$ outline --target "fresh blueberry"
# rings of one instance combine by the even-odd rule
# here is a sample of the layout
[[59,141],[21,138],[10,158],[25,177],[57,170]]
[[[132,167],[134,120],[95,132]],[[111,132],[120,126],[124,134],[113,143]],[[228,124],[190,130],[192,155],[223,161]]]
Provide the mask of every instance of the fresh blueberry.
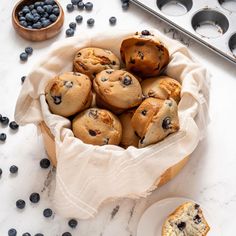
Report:
[[24,15],[22,11],[19,11],[18,14],[19,17],[23,17]]
[[66,9],[67,7],[68,12],[72,12],[74,9],[74,8],[73,4],[67,4]]
[[46,11],[45,13],[44,13],[42,18],[44,18],[48,19],[49,15]]
[[66,30],[66,36],[68,37],[72,37],[74,34],[74,30],[70,28]]
[[122,8],[123,10],[127,10],[129,7],[129,2],[125,2],[123,3],[122,4]]
[[83,10],[84,8],[84,3],[82,1],[77,4],[78,9]]
[[15,121],[11,121],[13,122],[10,122],[9,126],[12,130],[16,130],[20,127],[19,126]]
[[64,236],[71,236],[73,235],[69,232],[65,232],[61,235]]
[[30,12],[30,9],[28,8],[23,8],[22,11],[23,14],[25,15]]
[[28,55],[32,55],[33,51],[33,48],[31,47],[27,47],[26,46],[25,51]]
[[81,23],[83,21],[83,17],[80,15],[78,15],[78,17],[77,15],[75,19],[77,23]]
[[22,16],[20,18],[19,16],[19,21],[26,21],[26,18]]
[[46,158],[45,158],[41,160],[40,163],[40,167],[44,169],[48,168],[50,165],[50,160]]
[[8,125],[9,121],[9,118],[7,117],[2,116],[0,120],[0,122],[4,125]]
[[31,26],[35,29],[41,29],[42,27],[42,26],[41,22],[36,22],[38,23],[35,23]]
[[35,236],[44,236],[44,235],[40,233],[36,233],[38,234],[35,234]]
[[75,22],[71,22],[69,25],[70,28],[74,30],[76,29],[76,23]]
[[41,2],[35,2],[34,5],[35,8],[39,7],[40,5],[41,7]]
[[110,16],[109,21],[111,25],[115,25],[117,20],[116,17],[111,17]]
[[51,6],[55,4],[55,1],[53,0],[45,0],[45,4],[50,5],[51,5]]
[[40,201],[40,197],[39,193],[37,193],[35,192],[31,194],[29,198],[32,203],[38,203]]
[[52,13],[56,15],[57,16],[59,16],[60,12],[60,10],[57,6],[56,8],[53,8]]
[[21,21],[19,22],[21,26],[26,27],[28,26],[27,22],[25,21]]
[[34,4],[30,4],[32,5],[29,5],[29,9],[32,10],[34,9]]
[[19,209],[24,209],[25,207],[25,201],[21,199],[20,199],[16,201],[16,207]]
[[83,0],[71,0],[71,2],[73,5],[77,5],[78,3],[82,1]]
[[34,8],[31,12],[32,15],[37,13],[37,10],[35,9]]
[[18,172],[18,167],[14,165],[10,166],[10,170],[9,168],[10,173],[15,174]]
[[2,169],[0,167],[0,178],[2,174]]
[[24,62],[28,60],[28,54],[24,52],[20,54],[20,60]]
[[44,209],[43,213],[44,217],[48,218],[51,217],[53,212],[52,211],[50,208],[45,208],[47,209]]
[[121,0],[122,3],[126,3],[130,1],[128,0]]
[[31,13],[27,13],[25,16],[26,20],[30,22],[33,22],[34,21],[34,17],[32,13],[31,11]]
[[26,78],[26,76],[22,76],[21,79],[21,83],[23,84]]
[[87,25],[91,27],[94,25],[95,21],[93,18],[89,18],[87,21]]
[[16,236],[17,234],[17,233],[16,229],[12,228],[8,230],[8,236]]
[[44,26],[44,28],[50,25],[51,23],[51,21],[47,19],[42,21],[41,20],[42,26],[43,28]]
[[78,224],[77,220],[73,219],[70,219],[68,223],[68,225],[72,228],[76,228],[77,224]]
[[90,2],[88,2],[83,5],[85,5],[85,9],[89,11],[91,11],[93,8],[93,4]]
[[25,233],[23,233],[22,236],[31,236],[31,234],[27,232]]
[[32,29],[34,28],[30,25],[28,25],[27,27],[28,29]]
[[5,142],[5,141],[7,137],[5,133],[0,133],[0,141]]
[[42,15],[45,11],[42,7],[43,6],[38,6],[36,10],[37,10],[38,14]]
[[51,13],[53,9],[52,5],[46,5],[42,8],[46,11],[46,13],[50,14]]
[[49,17],[49,18],[51,22],[55,22],[57,20],[57,16],[53,14],[52,13]]

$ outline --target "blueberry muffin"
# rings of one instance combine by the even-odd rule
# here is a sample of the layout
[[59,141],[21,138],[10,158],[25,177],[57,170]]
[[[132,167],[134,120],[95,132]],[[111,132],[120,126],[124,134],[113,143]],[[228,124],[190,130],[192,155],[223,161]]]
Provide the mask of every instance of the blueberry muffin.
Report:
[[131,123],[135,131],[140,138],[139,145],[140,148],[144,147],[148,145],[156,143],[164,139],[168,135],[177,131],[178,131],[179,127],[178,113],[177,106],[176,102],[172,99],[168,100],[163,100],[155,98],[146,98],[137,109],[134,114],[131,120]]
[[130,146],[138,147],[139,139],[139,138],[136,134],[131,124],[131,120],[135,111],[136,110],[128,110],[120,115],[119,117],[122,127],[122,136],[121,140],[120,145],[121,146],[125,148],[127,148]]
[[84,48],[78,51],[75,56],[74,58],[73,65],[73,70],[77,72],[80,72],[89,76],[91,80],[92,79],[96,76],[96,74],[106,69],[113,69],[117,70],[120,69],[120,62],[119,60],[114,53],[109,50],[99,48],[95,48],[92,47],[88,48]]
[[92,101],[92,96],[91,87],[92,85],[89,77],[83,74],[72,72],[67,72],[57,76],[51,80],[49,82],[45,90],[46,101],[47,101],[49,108],[52,113],[66,117],[73,115],[89,107]]
[[159,75],[169,62],[169,53],[166,47],[153,35],[151,35],[149,31],[145,30],[140,33],[142,34],[136,33],[135,35],[123,40],[120,50],[122,60],[126,66],[127,70],[143,78],[148,77],[153,77]]
[[177,208],[166,220],[163,225],[162,230],[162,236],[206,236],[210,228],[207,222],[199,205],[192,202],[186,202]]
[[74,135],[85,143],[89,144],[98,145],[104,145],[108,144],[119,145],[122,135],[122,127],[120,122],[118,118],[113,114],[109,111],[103,109],[95,108],[90,108],[77,115],[72,122],[72,128]]
[[150,78],[142,81],[141,84],[142,89],[144,97],[153,97],[161,99],[169,99],[171,98],[175,100],[177,104],[179,103],[180,99],[181,88],[181,84],[177,81],[167,76],[160,76],[158,77]]
[[115,70],[109,69],[103,71],[99,73],[93,81],[93,87],[96,93],[96,97],[97,105],[108,109],[112,111],[116,114],[118,114],[127,109],[129,109],[139,105],[142,101],[142,91],[141,86],[137,78],[130,73],[124,70]]

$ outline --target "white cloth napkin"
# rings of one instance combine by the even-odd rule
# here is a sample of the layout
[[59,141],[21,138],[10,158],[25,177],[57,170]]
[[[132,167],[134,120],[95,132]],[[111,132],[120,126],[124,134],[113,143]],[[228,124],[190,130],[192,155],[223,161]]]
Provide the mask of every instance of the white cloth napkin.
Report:
[[136,30],[115,30],[107,32],[97,32],[91,33],[81,32],[79,36],[71,38],[55,43],[35,67],[28,76],[23,86],[16,105],[15,118],[18,123],[22,125],[30,123],[39,124],[42,120],[46,123],[55,137],[57,162],[56,183],[54,202],[57,212],[66,217],[76,217],[80,219],[87,219],[95,216],[101,204],[109,200],[123,197],[136,198],[147,196],[156,186],[162,174],[170,167],[181,161],[185,157],[192,153],[204,135],[208,121],[209,74],[206,69],[197,63],[189,53],[186,47],[179,43],[166,37],[156,30],[149,30],[154,34],[168,47],[170,55],[170,62],[165,72],[169,76],[174,78],[182,83],[181,101],[179,105],[180,131],[169,136],[161,142],[141,149],[130,147],[126,150],[120,147],[111,145],[97,146],[85,144],[74,136],[70,128],[71,124],[69,120],[51,113],[45,100],[44,89],[48,81],[57,74],[66,71],[71,71],[74,54],[81,48],[91,46],[111,49],[118,57],[121,43],[124,38],[134,34]]

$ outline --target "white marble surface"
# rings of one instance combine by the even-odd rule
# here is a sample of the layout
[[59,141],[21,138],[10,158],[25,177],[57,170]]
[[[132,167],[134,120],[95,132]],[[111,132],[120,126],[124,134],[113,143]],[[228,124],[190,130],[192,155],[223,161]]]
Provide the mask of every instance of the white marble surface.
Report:
[[[13,134],[9,129],[0,125],[0,133],[5,132],[8,136],[6,143],[0,145],[0,168],[4,171],[0,179],[0,236],[6,236],[9,228],[16,228],[19,236],[28,231],[33,235],[40,232],[47,236],[60,236],[63,232],[68,231],[77,236],[135,236],[139,219],[146,208],[158,200],[169,197],[180,196],[193,199],[201,203],[211,211],[223,232],[222,235],[227,236],[235,235],[234,229],[236,205],[236,155],[235,136],[236,128],[234,124],[236,117],[235,107],[236,103],[236,66],[230,63],[189,39],[185,38],[184,41],[188,43],[190,49],[197,59],[208,68],[212,74],[211,85],[210,113],[211,119],[206,139],[202,141],[192,155],[190,161],[180,174],[173,180],[156,191],[146,199],[134,200],[125,199],[102,206],[100,211],[96,218],[86,221],[80,221],[76,229],[71,231],[67,224],[67,219],[62,219],[56,214],[50,219],[45,219],[42,214],[43,209],[47,207],[53,207],[50,201],[52,194],[54,173],[49,170],[42,170],[39,166],[40,159],[46,157],[41,139],[37,134],[36,128],[32,125],[21,127],[17,133]],[[31,43],[24,40],[15,33],[11,26],[11,9],[17,0],[2,0],[0,7],[0,110],[0,114],[5,115],[13,119],[15,102],[21,87],[21,76],[26,75],[36,61],[47,51],[50,44],[65,37],[64,32],[69,22],[73,21],[77,14],[83,15],[84,21],[81,25],[77,25],[76,35],[79,35],[82,29],[93,30],[105,29],[109,30],[110,26],[108,22],[109,17],[115,15],[118,20],[117,25],[112,27],[121,28],[131,24],[134,28],[142,26],[147,29],[149,25],[168,33],[169,27],[132,5],[127,12],[121,10],[120,0],[106,0],[93,1],[94,9],[91,13],[75,11],[67,14],[63,31],[57,38],[41,43]],[[34,53],[24,65],[19,62],[19,55],[28,44],[34,48]],[[30,193],[35,191],[41,193],[41,202],[34,207],[28,200]],[[20,211],[15,208],[15,201],[20,198],[24,199],[26,203],[25,209]],[[19,167],[19,174],[14,177],[9,174],[9,168],[13,163]],[[95,18],[96,22],[93,28],[87,29],[86,21],[90,16]],[[68,1],[60,0],[64,9]],[[175,33],[175,37],[183,39],[181,35]],[[173,37],[173,30],[166,35]],[[114,209],[118,210],[116,214]]]

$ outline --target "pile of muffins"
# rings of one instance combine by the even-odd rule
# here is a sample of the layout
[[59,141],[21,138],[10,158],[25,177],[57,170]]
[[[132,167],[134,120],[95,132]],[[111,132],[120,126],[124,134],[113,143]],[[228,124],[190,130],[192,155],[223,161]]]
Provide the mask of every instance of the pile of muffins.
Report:
[[120,48],[121,58],[124,66],[122,66],[117,56],[109,50],[91,47],[80,49],[76,54],[73,61],[73,72],[66,72],[57,76],[50,80],[45,90],[45,95],[50,111],[55,114],[71,119],[72,123],[72,130],[75,136],[87,144],[100,145],[112,144],[113,145],[119,145],[125,148],[132,146],[140,148],[156,143],[162,140],[170,134],[179,130],[178,109],[177,105],[180,100],[181,85],[178,81],[162,74],[169,61],[169,53],[167,48],[153,35],[149,31],[145,30],[123,40]]

